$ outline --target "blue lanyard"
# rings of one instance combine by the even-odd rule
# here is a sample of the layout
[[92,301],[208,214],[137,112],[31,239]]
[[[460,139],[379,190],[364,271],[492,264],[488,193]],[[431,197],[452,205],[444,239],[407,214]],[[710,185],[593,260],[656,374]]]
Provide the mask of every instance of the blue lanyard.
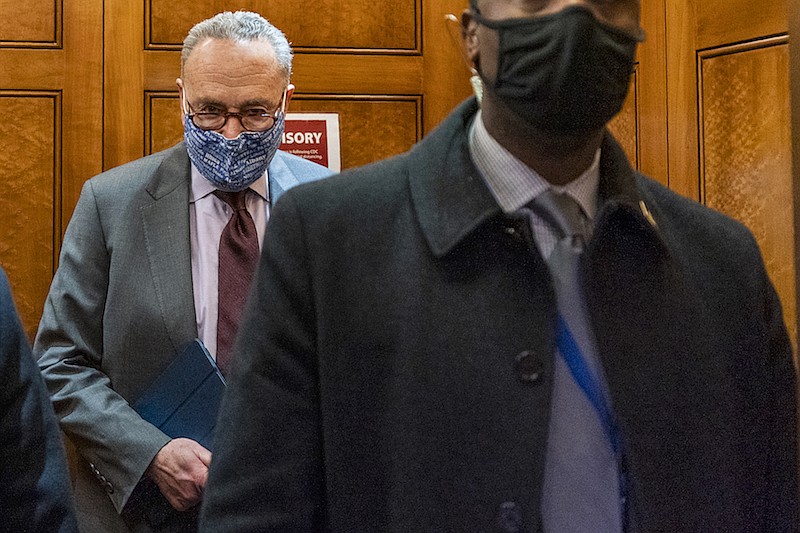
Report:
[[576,382],[586,395],[598,415],[611,444],[615,456],[620,457],[621,448],[619,434],[615,418],[609,406],[598,379],[591,371],[563,316],[559,312],[557,326],[557,345],[568,367]]
[[627,530],[627,475],[624,468],[621,437],[614,414],[611,410],[598,378],[592,373],[563,316],[558,312],[557,331],[557,346],[577,384],[583,391],[598,414],[602,425],[610,441],[613,453],[617,459],[619,471],[620,497],[622,508],[623,531]]

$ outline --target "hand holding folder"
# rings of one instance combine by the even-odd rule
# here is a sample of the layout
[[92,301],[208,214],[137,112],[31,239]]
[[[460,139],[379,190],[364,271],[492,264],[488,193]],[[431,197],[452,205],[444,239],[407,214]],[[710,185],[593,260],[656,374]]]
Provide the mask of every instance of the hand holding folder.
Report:
[[192,439],[212,451],[215,424],[219,407],[225,388],[225,380],[213,359],[199,339],[195,339],[180,350],[177,356],[133,404],[133,408],[145,419],[173,438],[184,437]]

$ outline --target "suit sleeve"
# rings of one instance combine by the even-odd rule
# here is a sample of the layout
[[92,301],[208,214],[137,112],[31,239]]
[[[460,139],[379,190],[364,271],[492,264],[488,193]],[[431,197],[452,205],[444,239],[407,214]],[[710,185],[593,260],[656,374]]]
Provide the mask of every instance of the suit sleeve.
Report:
[[77,528],[65,456],[57,423],[49,398],[17,316],[5,275],[0,270],[0,380],[0,457],[0,520],[5,530],[36,532],[76,532]]
[[[102,371],[104,337],[103,320],[109,281],[110,247],[91,180],[85,184],[64,238],[58,268],[45,304],[34,347],[34,351],[62,428],[92,469],[119,512],[124,506],[154,456],[169,439],[164,433],[142,419],[114,389],[107,375]],[[110,335],[120,335],[124,332],[104,332]]]
[[201,530],[219,532],[315,531],[321,529],[323,481],[316,342],[312,261],[305,246],[303,223],[294,195],[290,190],[276,206],[267,230],[259,271],[238,338],[230,380],[223,402],[216,432],[215,450],[201,515]]

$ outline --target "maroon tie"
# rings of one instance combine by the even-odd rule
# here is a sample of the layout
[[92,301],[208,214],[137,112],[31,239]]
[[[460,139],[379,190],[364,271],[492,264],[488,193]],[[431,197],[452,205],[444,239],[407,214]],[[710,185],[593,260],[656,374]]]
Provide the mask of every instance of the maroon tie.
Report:
[[258,238],[254,222],[246,207],[245,199],[246,191],[234,192],[217,191],[213,193],[230,206],[234,212],[222,232],[219,247],[218,284],[217,364],[224,374],[229,368],[234,341],[251,282],[258,260],[259,253]]

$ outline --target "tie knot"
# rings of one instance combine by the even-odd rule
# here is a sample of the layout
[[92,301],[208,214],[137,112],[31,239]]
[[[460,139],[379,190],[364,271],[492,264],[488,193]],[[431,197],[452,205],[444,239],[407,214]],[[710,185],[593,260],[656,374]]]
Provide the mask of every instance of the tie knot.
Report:
[[585,241],[587,234],[587,221],[579,204],[566,193],[559,193],[549,189],[536,197],[530,204],[531,209],[549,223],[558,234],[560,239],[567,237],[580,237]]
[[247,189],[236,192],[228,192],[219,190],[215,190],[213,194],[222,200],[227,204],[235,211],[246,210],[246,201],[245,201]]

